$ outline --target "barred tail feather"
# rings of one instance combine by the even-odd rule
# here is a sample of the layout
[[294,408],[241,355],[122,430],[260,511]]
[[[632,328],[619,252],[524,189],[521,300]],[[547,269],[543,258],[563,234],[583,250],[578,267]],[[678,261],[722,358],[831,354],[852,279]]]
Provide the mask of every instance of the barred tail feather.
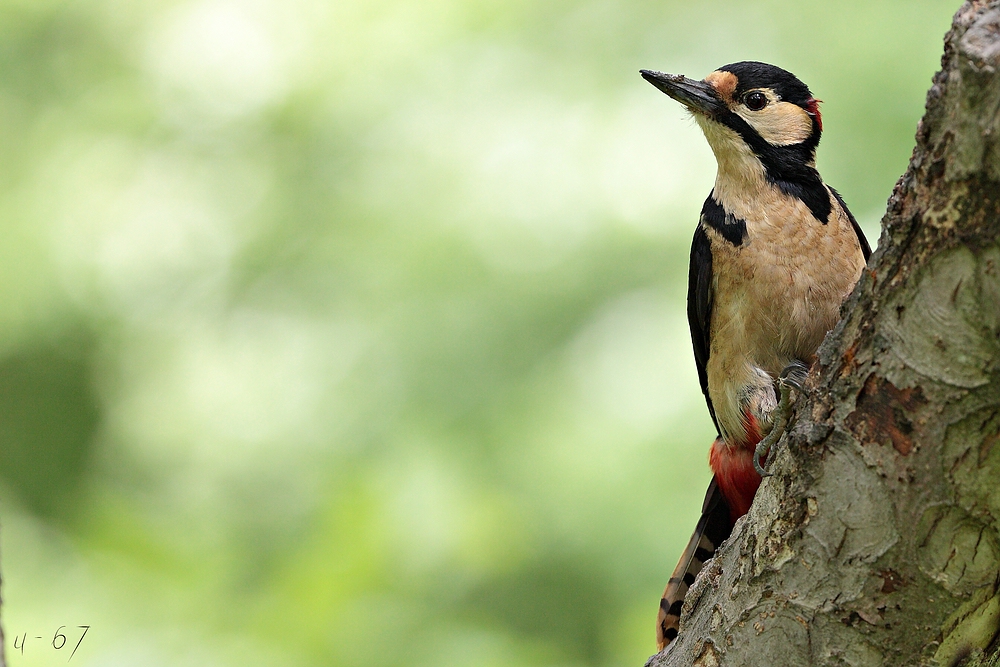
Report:
[[713,557],[717,549],[730,534],[732,527],[729,508],[714,477],[707,491],[700,519],[667,584],[660,602],[660,608],[657,621],[657,649],[661,651],[677,636],[682,605],[688,590],[697,575],[709,559]]

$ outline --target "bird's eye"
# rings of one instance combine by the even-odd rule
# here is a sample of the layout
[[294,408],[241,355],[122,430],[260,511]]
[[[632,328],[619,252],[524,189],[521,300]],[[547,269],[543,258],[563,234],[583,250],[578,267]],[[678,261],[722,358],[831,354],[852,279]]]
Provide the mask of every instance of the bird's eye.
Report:
[[768,100],[764,93],[757,91],[755,91],[748,94],[744,99],[744,103],[750,110],[757,111],[763,109],[767,104]]

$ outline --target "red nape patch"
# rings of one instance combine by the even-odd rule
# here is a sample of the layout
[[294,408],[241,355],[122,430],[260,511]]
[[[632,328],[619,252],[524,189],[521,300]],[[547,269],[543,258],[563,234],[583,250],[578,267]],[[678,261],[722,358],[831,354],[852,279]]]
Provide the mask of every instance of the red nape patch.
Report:
[[819,103],[823,101],[815,98],[810,98],[806,103],[805,108],[808,113],[815,118],[815,119],[821,132],[823,128],[822,123],[821,113],[819,109]]

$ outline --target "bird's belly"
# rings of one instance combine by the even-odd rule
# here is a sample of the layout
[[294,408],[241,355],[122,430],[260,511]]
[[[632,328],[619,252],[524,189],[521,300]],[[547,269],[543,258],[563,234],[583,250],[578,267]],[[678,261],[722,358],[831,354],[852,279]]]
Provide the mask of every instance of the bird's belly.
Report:
[[772,266],[757,268],[755,280],[745,281],[720,279],[715,295],[711,357],[741,357],[772,375],[777,375],[788,363],[797,358],[805,360],[812,356],[826,333],[837,321],[842,293],[831,293],[829,285],[817,284],[810,277]]
[[711,347],[707,368],[709,391],[724,439],[731,444],[748,444],[754,439],[753,426],[766,426],[775,405],[774,380],[787,365],[797,359],[809,363],[826,334],[838,321],[840,306],[859,276],[864,259],[845,252],[839,257],[823,251],[822,243],[811,253],[803,253],[803,244],[796,238],[779,237],[764,243],[759,237],[742,247],[729,247],[718,253],[713,247],[713,309],[711,327]]

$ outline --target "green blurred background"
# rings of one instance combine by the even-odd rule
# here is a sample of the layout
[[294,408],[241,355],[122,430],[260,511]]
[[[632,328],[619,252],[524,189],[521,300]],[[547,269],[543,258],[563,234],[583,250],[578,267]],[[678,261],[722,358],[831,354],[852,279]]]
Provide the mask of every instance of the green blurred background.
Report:
[[[72,661],[76,665],[637,666],[651,653],[658,595],[693,525],[709,475],[705,459],[713,431],[697,385],[684,311],[687,252],[698,211],[714,179],[714,160],[698,129],[680,107],[639,78],[640,67],[702,76],[725,62],[756,58],[793,70],[825,101],[819,170],[842,192],[875,243],[885,201],[904,167],[956,0],[869,2],[690,2],[386,0],[273,0],[169,2],[10,0],[0,3],[0,481],[6,643],[11,665],[63,665],[84,624],[92,627]],[[56,652],[50,638],[62,624],[70,646]]]

